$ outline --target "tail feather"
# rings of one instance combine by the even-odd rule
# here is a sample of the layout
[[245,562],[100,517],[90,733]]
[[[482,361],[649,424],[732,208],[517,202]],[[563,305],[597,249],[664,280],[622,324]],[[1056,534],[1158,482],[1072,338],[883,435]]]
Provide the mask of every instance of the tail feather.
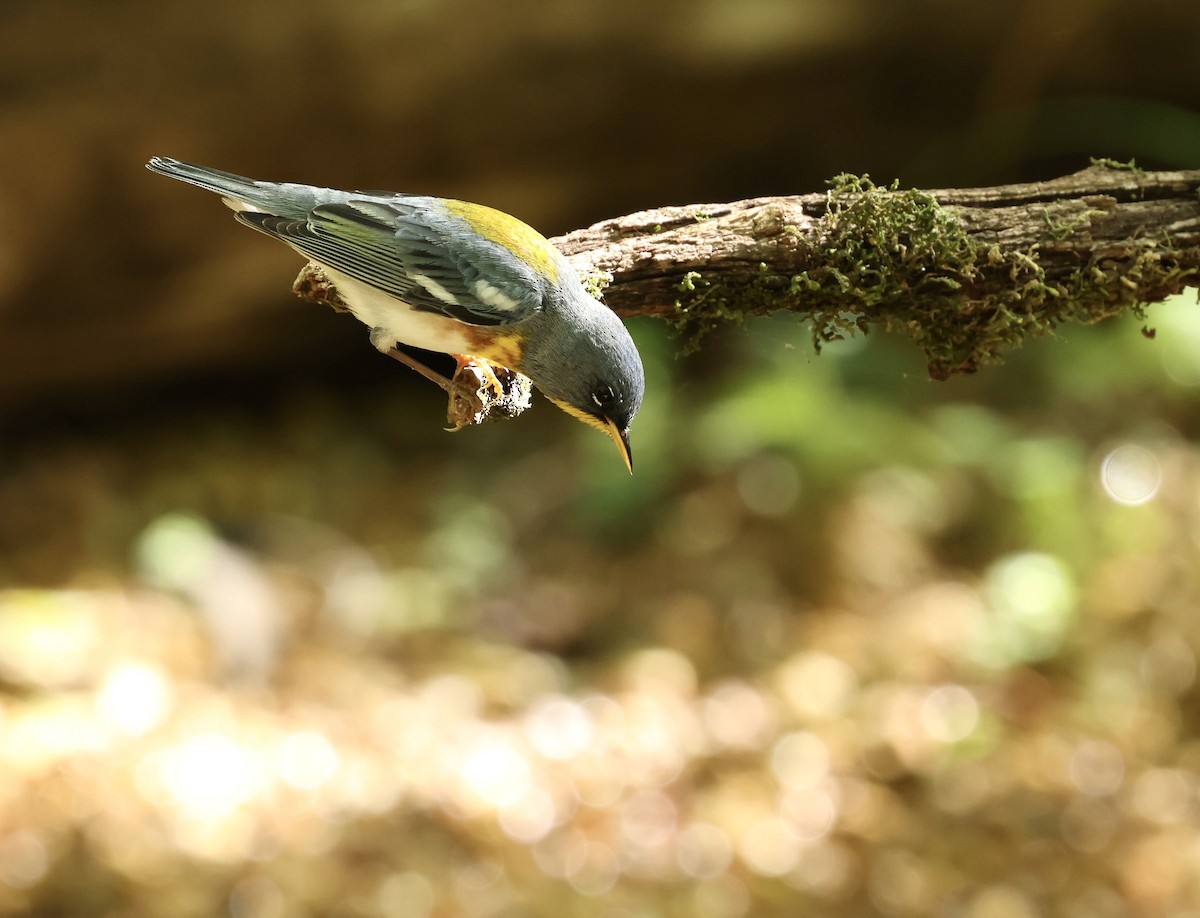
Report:
[[259,187],[262,183],[231,173],[201,166],[166,157],[153,156],[147,164],[147,168],[152,172],[169,177],[224,195],[250,203],[256,203],[255,198],[262,196]]
[[257,181],[239,175],[170,158],[155,156],[146,165],[150,171],[220,194],[227,205],[236,211],[259,211],[292,218],[301,218],[324,197],[330,194],[324,190],[302,185]]

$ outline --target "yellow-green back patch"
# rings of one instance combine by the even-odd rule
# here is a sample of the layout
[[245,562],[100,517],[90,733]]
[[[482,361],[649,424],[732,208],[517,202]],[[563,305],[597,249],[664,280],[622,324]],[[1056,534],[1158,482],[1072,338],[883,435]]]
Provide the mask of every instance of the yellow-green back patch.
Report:
[[557,250],[538,232],[524,223],[504,213],[489,207],[448,199],[445,203],[447,210],[465,220],[479,235],[504,247],[514,254],[517,258],[554,282],[558,280]]

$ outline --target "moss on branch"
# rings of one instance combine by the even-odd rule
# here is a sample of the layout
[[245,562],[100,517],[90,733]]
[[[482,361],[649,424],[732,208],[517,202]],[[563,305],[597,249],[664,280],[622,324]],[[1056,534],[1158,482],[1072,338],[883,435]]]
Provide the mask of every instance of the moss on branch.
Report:
[[868,177],[838,176],[825,194],[653,211],[607,222],[562,240],[567,250],[602,233],[603,244],[590,250],[576,248],[577,259],[611,274],[606,299],[623,315],[656,314],[683,330],[692,349],[714,327],[786,308],[810,319],[814,347],[880,326],[909,336],[925,351],[934,378],[974,371],[1029,338],[1044,335],[1069,322],[1093,322],[1125,312],[1143,320],[1145,304],[1197,284],[1200,274],[1200,173],[1145,173],[1130,164],[1099,161],[1086,171],[1051,182],[987,189],[931,192],[876,185]]

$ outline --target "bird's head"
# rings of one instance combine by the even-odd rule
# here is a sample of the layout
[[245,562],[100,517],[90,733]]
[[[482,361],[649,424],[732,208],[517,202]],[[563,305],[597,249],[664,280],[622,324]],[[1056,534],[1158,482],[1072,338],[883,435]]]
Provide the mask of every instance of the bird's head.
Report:
[[629,437],[631,425],[642,403],[645,386],[644,370],[638,351],[624,324],[611,310],[587,296],[581,288],[580,295],[585,298],[563,313],[551,314],[537,346],[527,348],[522,370],[553,403],[579,420],[606,433],[615,442],[630,473],[633,469]]

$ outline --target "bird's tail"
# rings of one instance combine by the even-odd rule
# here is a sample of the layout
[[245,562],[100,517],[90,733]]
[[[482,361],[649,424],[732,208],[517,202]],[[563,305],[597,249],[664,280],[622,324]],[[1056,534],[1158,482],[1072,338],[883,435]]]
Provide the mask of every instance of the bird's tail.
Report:
[[147,168],[152,172],[186,182],[217,193],[250,203],[255,203],[255,198],[262,196],[259,187],[262,183],[231,173],[201,166],[166,157],[153,156],[147,164]]
[[194,185],[221,195],[225,203],[236,211],[260,211],[279,216],[301,217],[316,203],[313,188],[307,186],[258,181],[224,171],[197,165],[166,157],[154,156],[146,165],[150,171]]

